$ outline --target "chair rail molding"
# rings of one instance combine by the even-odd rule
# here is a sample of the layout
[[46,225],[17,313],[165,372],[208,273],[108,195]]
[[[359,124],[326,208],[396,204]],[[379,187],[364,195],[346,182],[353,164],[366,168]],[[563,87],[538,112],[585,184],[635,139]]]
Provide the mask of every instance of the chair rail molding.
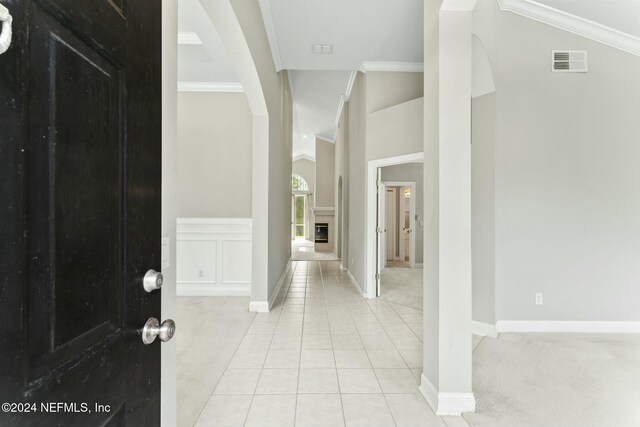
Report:
[[177,218],[176,254],[177,264],[177,296],[250,296],[251,276],[252,222],[251,218]]
[[544,5],[532,0],[498,0],[499,7],[503,11],[509,11],[546,24],[629,53],[640,56],[640,38],[584,18]]

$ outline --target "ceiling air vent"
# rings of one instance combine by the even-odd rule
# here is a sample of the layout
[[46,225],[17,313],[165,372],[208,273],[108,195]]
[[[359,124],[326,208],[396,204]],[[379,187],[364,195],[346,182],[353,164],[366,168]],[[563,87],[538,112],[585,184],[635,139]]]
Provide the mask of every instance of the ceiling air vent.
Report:
[[578,72],[583,73],[588,71],[587,66],[587,51],[552,51],[552,72]]

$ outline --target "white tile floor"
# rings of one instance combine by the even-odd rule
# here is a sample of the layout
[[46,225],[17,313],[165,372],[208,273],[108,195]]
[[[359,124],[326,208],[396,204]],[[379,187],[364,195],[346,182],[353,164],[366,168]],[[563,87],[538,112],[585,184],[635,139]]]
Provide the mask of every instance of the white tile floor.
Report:
[[[364,300],[346,275],[340,271],[335,261],[302,261],[294,263],[272,313],[248,313],[248,299],[239,297],[179,297],[178,376],[178,423],[179,427],[206,426],[338,426],[521,427],[636,427],[640,425],[640,336],[603,334],[501,334],[498,339],[473,337],[473,387],[476,400],[476,413],[458,417],[436,417],[417,390],[422,358],[422,313],[418,309],[378,299]],[[210,324],[207,339],[202,339],[201,323]]]
[[295,261],[271,313],[257,314],[196,422],[196,426],[272,426],[276,427],[297,426],[349,426],[446,426],[444,420],[435,416],[418,391],[422,354],[422,340],[419,332],[410,326],[422,313],[418,310],[381,301],[365,301],[347,275],[341,272],[337,262]]

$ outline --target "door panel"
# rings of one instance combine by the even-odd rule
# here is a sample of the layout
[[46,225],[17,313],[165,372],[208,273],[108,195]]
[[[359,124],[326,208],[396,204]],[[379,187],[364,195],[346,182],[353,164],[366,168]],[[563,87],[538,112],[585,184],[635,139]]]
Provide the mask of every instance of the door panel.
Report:
[[[138,332],[148,317],[160,317],[160,292],[145,293],[141,280],[148,269],[160,270],[161,89],[161,38],[160,3],[143,0],[97,1],[77,0],[3,1],[13,16],[14,44],[0,58],[0,159],[6,167],[0,168],[0,387],[0,402],[37,404],[32,413],[0,412],[0,426],[58,425],[63,426],[119,425],[159,426],[160,341],[145,347]],[[49,402],[62,403],[66,406],[46,409]]]
[[381,181],[381,168],[378,168],[377,173],[377,180],[376,223],[376,296],[380,296],[381,288],[381,274],[386,262],[386,235],[384,231],[386,226],[385,206],[386,204],[386,186]]

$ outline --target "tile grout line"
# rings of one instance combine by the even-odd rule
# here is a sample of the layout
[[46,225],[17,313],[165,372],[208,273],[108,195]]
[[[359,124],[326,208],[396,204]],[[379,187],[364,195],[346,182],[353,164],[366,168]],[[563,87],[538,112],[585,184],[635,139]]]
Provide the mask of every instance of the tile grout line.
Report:
[[[343,419],[344,426],[347,426],[346,417],[344,410],[344,405],[340,383],[339,378],[337,371],[338,370],[337,361],[335,354],[335,350],[333,342],[333,333],[331,329],[331,323],[329,320],[329,312],[326,297],[324,281],[324,276],[322,270],[322,265],[320,265],[320,272],[323,289],[324,301],[325,305],[325,309],[327,313],[327,322],[329,326],[329,335],[331,342],[332,352],[335,366],[336,380],[338,388],[338,394],[340,401],[341,407],[341,411]],[[337,282],[337,276],[336,278],[336,284]],[[335,278],[335,271],[334,276]]]
[[300,347],[298,360],[297,375],[296,387],[295,394],[294,415],[293,424],[295,426],[297,419],[297,405],[298,401],[300,377],[301,365],[302,348],[302,344],[304,337],[304,318],[306,311],[306,300],[308,284],[309,279],[308,278],[309,272],[308,267],[309,266],[305,264],[307,268],[305,272],[305,279],[304,294],[302,314],[302,325],[300,333]]
[[[263,361],[261,371],[253,393],[251,396],[251,400],[243,424],[245,427],[248,420],[248,416],[251,410],[252,405],[256,395],[257,389],[263,374],[264,370],[264,366],[270,350],[273,339],[275,335],[275,328],[271,335],[271,339],[268,346],[266,355]],[[282,308],[278,314],[278,319],[276,322],[276,329],[282,312]],[[276,298],[277,300],[277,295]],[[286,301],[286,296],[285,299]]]

